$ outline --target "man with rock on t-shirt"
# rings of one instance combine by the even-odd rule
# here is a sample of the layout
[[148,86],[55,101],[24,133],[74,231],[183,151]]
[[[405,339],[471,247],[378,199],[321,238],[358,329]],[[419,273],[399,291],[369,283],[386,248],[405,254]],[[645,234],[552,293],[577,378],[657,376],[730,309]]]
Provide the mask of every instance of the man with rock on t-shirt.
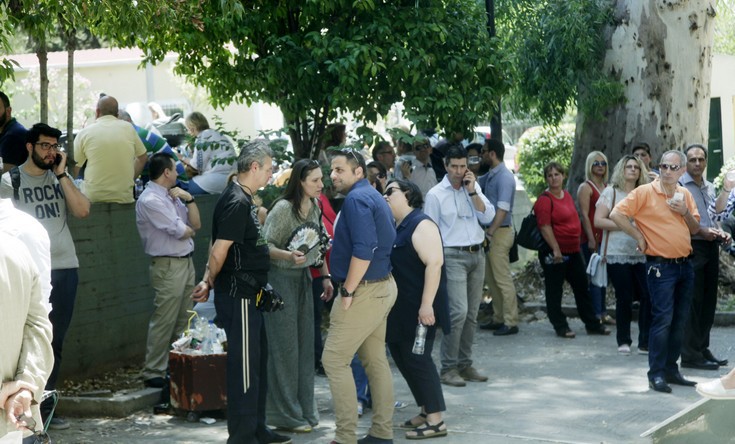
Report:
[[[90,202],[79,190],[66,172],[66,153],[59,150],[58,140],[61,135],[59,130],[39,122],[29,129],[25,145],[28,153],[28,159],[21,165],[4,174],[0,183],[0,197],[10,198],[17,208],[38,220],[48,232],[51,249],[51,282],[52,288],[50,297],[51,309],[49,317],[53,326],[53,336],[54,366],[46,386],[47,391],[55,389],[60,368],[63,342],[71,321],[76,296],[78,280],[78,262],[73,241],[67,222],[68,213],[79,218],[87,217],[90,210]],[[50,427],[57,429],[68,428],[68,424],[59,417],[53,417]],[[42,415],[46,418],[51,411],[53,401],[49,400],[41,406]]]

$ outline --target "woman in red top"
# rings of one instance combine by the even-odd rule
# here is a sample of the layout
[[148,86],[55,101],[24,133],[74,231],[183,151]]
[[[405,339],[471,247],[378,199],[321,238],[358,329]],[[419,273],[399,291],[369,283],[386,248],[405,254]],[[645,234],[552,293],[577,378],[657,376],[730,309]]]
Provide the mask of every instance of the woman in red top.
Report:
[[[578,188],[577,196],[582,226],[581,247],[585,262],[589,262],[592,253],[598,251],[602,238],[602,231],[594,226],[596,204],[600,195],[607,185],[608,175],[608,165],[606,156],[598,151],[593,151],[586,158],[585,181]],[[595,314],[605,324],[614,325],[615,321],[606,313],[606,288],[595,286],[590,282],[589,289]]]
[[544,167],[544,174],[548,187],[546,191],[539,196],[534,206],[538,227],[549,248],[539,250],[539,258],[544,273],[547,314],[558,336],[571,339],[575,337],[575,333],[570,329],[566,318],[561,309],[564,279],[572,286],[578,312],[589,334],[609,335],[610,333],[595,316],[588,290],[588,283],[585,268],[585,263],[580,251],[581,224],[572,198],[563,188],[565,177],[565,170],[559,163],[551,162]]

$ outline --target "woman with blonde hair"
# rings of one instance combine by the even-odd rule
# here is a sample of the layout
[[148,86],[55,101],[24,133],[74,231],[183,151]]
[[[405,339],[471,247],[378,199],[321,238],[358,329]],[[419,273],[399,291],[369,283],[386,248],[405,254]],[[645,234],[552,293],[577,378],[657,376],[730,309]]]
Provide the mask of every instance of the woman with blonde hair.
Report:
[[[606,156],[601,151],[592,151],[587,157],[585,167],[585,181],[579,187],[577,193],[578,206],[582,225],[581,248],[585,262],[589,262],[592,253],[599,251],[599,246],[602,236],[602,231],[594,226],[594,221],[596,205],[600,195],[607,185],[608,175],[608,164]],[[606,314],[606,289],[589,283],[589,291],[596,316],[604,323],[614,325],[615,321]]]
[[634,155],[626,155],[616,164],[609,186],[602,193],[597,203],[594,221],[595,226],[603,230],[602,252],[607,244],[605,259],[609,278],[615,290],[618,353],[626,355],[630,353],[631,339],[630,330],[633,296],[636,291],[640,296],[639,329],[638,347],[640,351],[648,350],[648,328],[650,324],[650,313],[644,254],[637,250],[637,241],[621,231],[609,217],[610,211],[634,189],[649,182],[645,164]]

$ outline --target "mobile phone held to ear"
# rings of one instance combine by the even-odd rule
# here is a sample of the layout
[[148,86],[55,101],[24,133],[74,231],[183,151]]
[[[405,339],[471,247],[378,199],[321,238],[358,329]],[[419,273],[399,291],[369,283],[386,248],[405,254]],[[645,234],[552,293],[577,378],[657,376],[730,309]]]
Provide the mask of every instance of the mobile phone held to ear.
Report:
[[59,165],[61,163],[62,159],[62,155],[57,153],[54,161],[54,165]]

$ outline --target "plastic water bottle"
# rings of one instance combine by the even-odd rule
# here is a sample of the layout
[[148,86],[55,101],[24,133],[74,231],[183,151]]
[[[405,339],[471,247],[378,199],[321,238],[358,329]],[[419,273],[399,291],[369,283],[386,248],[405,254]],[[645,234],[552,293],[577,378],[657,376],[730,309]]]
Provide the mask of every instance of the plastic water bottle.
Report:
[[421,323],[417,324],[415,340],[412,351],[412,354],[423,355],[425,350],[425,345],[426,335],[428,328]]
[[208,335],[211,341],[212,353],[218,354],[219,353],[223,353],[223,348],[218,335],[218,329],[215,324],[213,320],[210,320],[208,327]]
[[138,177],[135,181],[134,196],[135,199],[138,199],[142,193],[144,189],[143,181],[139,178]]

